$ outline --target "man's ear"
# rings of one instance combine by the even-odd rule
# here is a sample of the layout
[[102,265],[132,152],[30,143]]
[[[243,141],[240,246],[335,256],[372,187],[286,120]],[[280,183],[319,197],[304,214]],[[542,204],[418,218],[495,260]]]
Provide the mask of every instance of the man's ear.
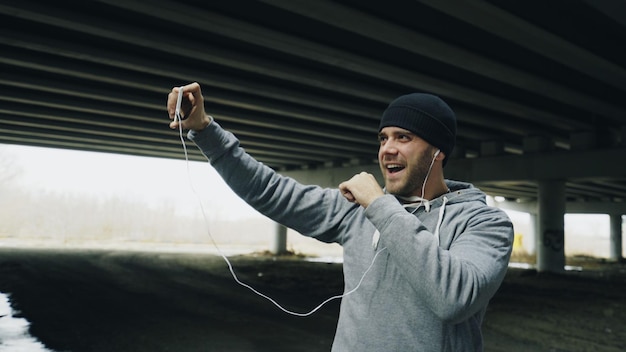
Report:
[[445,159],[446,155],[443,153],[442,153],[440,149],[438,149],[433,156],[433,159],[440,161],[444,159]]

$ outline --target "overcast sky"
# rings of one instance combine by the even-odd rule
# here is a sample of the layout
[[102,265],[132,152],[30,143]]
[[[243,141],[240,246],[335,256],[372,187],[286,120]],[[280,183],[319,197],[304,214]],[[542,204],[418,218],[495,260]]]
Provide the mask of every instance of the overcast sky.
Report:
[[102,153],[0,144],[0,156],[8,166],[19,170],[14,182],[19,186],[37,192],[56,192],[66,194],[82,195],[89,197],[130,199],[151,204],[166,202],[174,202],[178,209],[188,209],[198,207],[197,197],[192,188],[198,193],[208,212],[213,208],[232,210],[233,214],[244,216],[256,216],[257,213],[241,200],[227,187],[208,162],[189,162],[189,180],[186,161]]

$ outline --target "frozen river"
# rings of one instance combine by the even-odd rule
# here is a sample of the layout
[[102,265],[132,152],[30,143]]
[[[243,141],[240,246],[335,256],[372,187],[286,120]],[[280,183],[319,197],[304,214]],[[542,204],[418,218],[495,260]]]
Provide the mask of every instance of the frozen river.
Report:
[[52,352],[43,345],[28,333],[29,323],[26,319],[14,316],[17,314],[11,307],[9,298],[5,293],[0,293],[0,352]]

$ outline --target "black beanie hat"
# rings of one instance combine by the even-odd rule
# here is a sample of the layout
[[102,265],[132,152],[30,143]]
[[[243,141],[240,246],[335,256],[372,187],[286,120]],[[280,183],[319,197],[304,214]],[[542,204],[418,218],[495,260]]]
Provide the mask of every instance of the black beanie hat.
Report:
[[385,127],[392,126],[400,127],[412,132],[432,145],[440,149],[446,156],[443,163],[444,167],[455,145],[456,129],[456,119],[455,114],[452,110],[443,100],[436,96],[430,94],[416,93],[411,94],[403,95],[392,101],[383,113],[380,123],[379,132]]

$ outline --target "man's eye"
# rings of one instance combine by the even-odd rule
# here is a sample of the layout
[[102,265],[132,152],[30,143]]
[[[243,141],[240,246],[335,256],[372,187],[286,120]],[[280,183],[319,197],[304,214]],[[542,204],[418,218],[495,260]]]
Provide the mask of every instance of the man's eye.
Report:
[[378,141],[381,143],[385,142],[388,138],[385,136],[378,136]]

